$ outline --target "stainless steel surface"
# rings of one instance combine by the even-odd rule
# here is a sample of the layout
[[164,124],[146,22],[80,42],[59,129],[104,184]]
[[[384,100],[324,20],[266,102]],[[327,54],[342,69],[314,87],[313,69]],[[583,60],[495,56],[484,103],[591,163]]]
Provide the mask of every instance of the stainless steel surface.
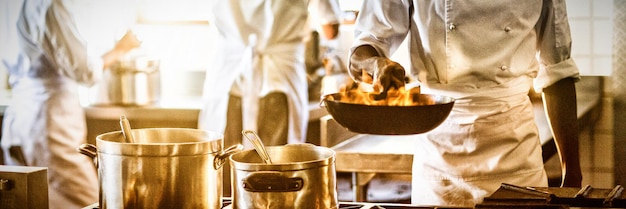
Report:
[[[85,115],[87,119],[88,136],[87,137],[88,142],[95,144],[95,139],[99,134],[119,129],[119,116],[124,115],[127,117],[134,128],[174,127],[181,128],[198,128],[198,117],[202,101],[201,97],[183,97],[172,100],[162,101],[154,105],[144,106],[117,106],[113,105],[103,106],[90,106],[84,107]],[[327,111],[319,106],[319,102],[309,104],[309,111],[310,115],[309,120],[310,123],[318,123],[321,117],[327,115]],[[308,131],[311,133],[317,133],[314,128],[309,127]]]
[[17,208],[22,209],[40,209],[49,207],[47,169],[46,167],[22,166],[10,166],[2,165],[0,168],[0,208],[7,209]]
[[329,113],[340,124],[353,132],[365,134],[396,135],[417,134],[429,131],[440,125],[448,116],[453,106],[455,100],[453,98],[439,95],[435,95],[412,93],[410,97],[412,102],[416,105],[404,106],[371,105],[343,102],[340,100],[351,93],[347,93],[337,93],[324,96],[322,105],[324,105]]
[[351,138],[330,148],[336,151],[337,172],[353,172],[376,173],[399,173],[410,174],[413,157],[413,147],[415,136],[409,135],[388,136],[384,135],[368,135],[362,134]]
[[215,167],[217,161],[225,159],[224,155],[233,154],[224,152],[222,134],[194,129],[172,128],[154,128],[152,129],[135,129],[131,131],[135,138],[135,143],[126,143],[121,131],[111,132],[99,135],[96,140],[100,193],[99,203],[102,208],[113,208],[117,209],[134,208],[220,208],[222,193],[222,175],[221,166]]
[[256,151],[266,164],[272,164],[271,158],[267,152],[265,147],[262,141],[255,131],[249,130],[245,130],[241,132],[253,145]]
[[371,135],[359,134],[330,148],[336,151],[337,172],[352,172],[352,178],[353,201],[358,201],[362,202],[367,200],[367,186],[377,173],[382,173],[405,174],[410,175],[412,171],[413,150],[412,150],[415,137],[411,135],[399,135],[395,136],[379,135]]
[[545,191],[538,190],[533,187],[524,187],[510,184],[504,183],[502,183],[501,186],[502,189],[510,190],[515,192],[522,193],[529,195],[537,196],[540,197],[548,199],[551,198],[551,194]]
[[[576,187],[528,187],[503,184],[492,194],[484,198],[483,202],[476,205],[475,208],[522,208],[626,208],[626,196],[620,192],[624,189],[621,185],[617,185],[612,188],[607,188],[595,187],[591,189]],[[587,191],[585,196],[578,196],[581,191]]]
[[126,143],[134,143],[134,138],[132,133],[131,132],[131,127],[129,122],[126,116],[122,115],[121,117],[120,115],[120,126]]
[[[622,186],[617,186],[612,189],[608,188],[594,188],[583,198],[579,198],[575,195],[584,188],[572,187],[534,187],[528,188],[547,195],[539,195],[519,190],[513,190],[500,187],[496,192],[485,198],[483,202],[473,207],[459,207],[440,205],[420,205],[397,203],[373,202],[339,202],[338,209],[421,209],[468,209],[472,208],[481,209],[503,209],[507,208],[512,209],[542,209],[593,208],[626,208],[626,194],[615,195],[612,191]],[[222,209],[233,209],[232,201],[230,198],[224,198],[222,202]],[[611,204],[607,205],[603,205],[603,200],[608,197],[614,197]],[[96,203],[83,208],[84,209],[99,209],[98,204]]]
[[230,158],[231,167],[233,208],[239,209],[244,208],[307,208],[324,209],[337,208],[338,202],[335,163],[335,153],[332,149],[308,144],[291,144],[282,146],[269,146],[265,148],[273,160],[272,164],[265,164],[254,149],[233,154]]

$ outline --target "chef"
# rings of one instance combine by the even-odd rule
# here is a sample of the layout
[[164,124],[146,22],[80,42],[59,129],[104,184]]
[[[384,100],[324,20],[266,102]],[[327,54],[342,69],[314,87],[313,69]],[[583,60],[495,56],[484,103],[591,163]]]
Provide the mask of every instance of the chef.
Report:
[[17,63],[8,64],[12,91],[12,102],[6,110],[3,124],[2,147],[6,165],[39,166],[48,168],[49,205],[51,209],[81,208],[98,201],[98,185],[96,172],[90,159],[76,151],[77,146],[86,142],[86,121],[77,93],[78,84],[92,85],[101,75],[102,70],[130,50],[140,45],[133,33],[126,34],[117,44],[114,49],[100,57],[92,57],[87,53],[86,44],[79,35],[72,15],[65,0],[24,0],[17,24],[18,39],[21,52]]
[[579,78],[578,70],[571,56],[571,40],[565,4],[565,0],[510,0],[492,1],[470,0],[459,1],[449,0],[397,1],[365,0],[355,26],[355,39],[350,58],[350,73],[357,82],[364,70],[375,78],[374,84],[390,90],[403,86],[405,71],[401,65],[389,59],[404,39],[408,36],[411,58],[410,75],[419,78],[422,93],[450,96],[457,100],[447,120],[439,127],[429,132],[414,136],[419,138],[414,146],[412,203],[424,205],[473,206],[496,190],[502,182],[524,186],[548,186],[542,160],[542,152],[537,128],[533,118],[533,108],[528,96],[530,88],[543,93],[543,99],[553,134],[561,157],[563,172],[562,186],[580,186],[582,178],[578,158],[578,134],[576,112],[576,98],[574,82]]
[[339,11],[337,0],[292,0],[288,1],[278,0],[245,1],[235,0],[217,0],[212,2],[211,21],[219,32],[217,55],[214,59],[215,64],[207,70],[204,84],[203,105],[199,118],[199,128],[213,131],[224,132],[226,145],[240,143],[252,147],[247,140],[242,141],[242,130],[255,130],[266,145],[283,145],[289,143],[301,143],[305,141],[308,118],[308,93],[306,73],[304,62],[304,37],[309,34],[307,23],[309,16],[309,7],[321,25],[326,39],[333,39],[338,35]]

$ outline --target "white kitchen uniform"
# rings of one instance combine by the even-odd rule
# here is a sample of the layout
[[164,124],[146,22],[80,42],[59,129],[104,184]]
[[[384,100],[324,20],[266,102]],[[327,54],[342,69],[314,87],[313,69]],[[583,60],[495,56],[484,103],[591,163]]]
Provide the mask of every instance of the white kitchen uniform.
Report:
[[355,47],[364,44],[372,45],[383,55],[389,57],[398,48],[405,36],[410,35],[411,72],[421,81],[422,92],[450,96],[456,99],[455,105],[447,120],[439,127],[427,133],[418,135],[413,164],[412,202],[416,204],[437,205],[472,206],[494,191],[504,182],[525,186],[547,186],[547,178],[543,167],[541,146],[531,104],[527,95],[534,82],[535,89],[540,90],[565,77],[578,77],[578,69],[570,56],[571,42],[564,0],[504,0],[494,1],[472,0],[400,0],[396,1],[374,0],[365,0],[357,21]]
[[100,58],[88,61],[85,44],[79,37],[71,15],[66,8],[66,4],[60,0],[25,0],[17,25],[18,36],[24,59],[16,63],[11,64],[10,75],[12,90],[12,100],[5,113],[3,124],[2,147],[6,164],[12,165],[48,167],[49,204],[51,209],[81,208],[98,201],[98,183],[97,174],[91,159],[77,152],[76,148],[81,144],[86,143],[86,122],[77,91],[77,83],[92,84],[100,75],[101,68],[96,70],[93,66],[103,66]]
[[[260,98],[272,92],[281,92],[286,94],[288,102],[289,122],[287,143],[301,143],[305,141],[308,118],[308,93],[306,73],[304,62],[304,44],[303,39],[309,32],[307,24],[309,0],[257,0],[251,1],[229,0],[216,0],[212,2],[211,22],[219,32],[219,39],[213,66],[209,67],[206,73],[203,96],[203,106],[199,118],[199,128],[214,131],[223,132],[226,126],[226,118],[229,93],[241,96],[242,100],[243,124],[243,129],[257,130],[258,103]],[[321,24],[338,22],[337,16],[330,1],[326,0],[312,0],[311,4],[315,3],[317,10],[321,13],[318,17]],[[248,141],[244,139],[243,144],[249,146]]]

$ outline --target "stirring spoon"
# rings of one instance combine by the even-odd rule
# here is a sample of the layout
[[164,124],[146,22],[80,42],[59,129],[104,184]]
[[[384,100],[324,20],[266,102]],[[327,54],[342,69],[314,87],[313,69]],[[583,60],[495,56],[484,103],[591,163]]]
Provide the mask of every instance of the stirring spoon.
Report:
[[120,122],[121,130],[123,134],[126,143],[134,143],[134,138],[131,132],[131,129],[130,124],[128,120],[125,115],[121,115],[123,116],[120,116]]
[[241,132],[253,145],[254,146],[256,151],[264,162],[267,164],[272,164],[272,162],[267,152],[263,143],[255,131],[249,130],[245,130]]

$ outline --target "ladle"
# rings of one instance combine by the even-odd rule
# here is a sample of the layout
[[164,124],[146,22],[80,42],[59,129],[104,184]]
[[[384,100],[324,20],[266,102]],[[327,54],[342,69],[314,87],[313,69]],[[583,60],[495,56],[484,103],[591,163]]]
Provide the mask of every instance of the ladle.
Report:
[[123,116],[120,116],[120,122],[121,130],[122,132],[126,143],[134,143],[134,138],[132,134],[130,124],[128,120],[125,115],[121,115]]
[[[264,162],[267,164],[272,164],[272,162],[267,152],[263,143],[255,131],[249,130],[243,130],[242,133],[253,145],[256,151]],[[248,136],[251,135],[252,137]]]

